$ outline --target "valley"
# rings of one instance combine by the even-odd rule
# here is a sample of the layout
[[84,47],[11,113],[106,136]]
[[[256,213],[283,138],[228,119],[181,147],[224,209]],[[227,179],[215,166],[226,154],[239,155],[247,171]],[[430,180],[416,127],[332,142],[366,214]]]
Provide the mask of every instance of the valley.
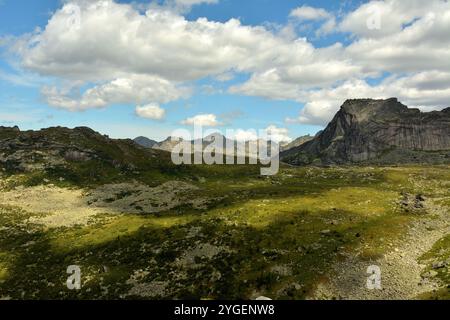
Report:
[[[441,244],[449,241],[449,166],[369,167],[356,166],[327,168],[311,167],[297,168],[283,167],[279,175],[265,178],[245,166],[199,166],[189,170],[196,170],[158,187],[147,187],[133,180],[101,186],[78,185],[69,182],[69,177],[47,178],[39,182],[28,174],[2,174],[0,249],[0,296],[5,299],[253,299],[263,295],[275,299],[382,299],[449,298],[449,247]],[[376,264],[383,268],[383,291],[373,292],[365,287],[367,266]],[[66,268],[70,265],[79,265],[82,271],[82,290],[72,292],[66,288]],[[165,197],[137,211],[135,202],[142,194],[146,200],[162,191]],[[418,197],[424,198],[423,203],[407,202]]]

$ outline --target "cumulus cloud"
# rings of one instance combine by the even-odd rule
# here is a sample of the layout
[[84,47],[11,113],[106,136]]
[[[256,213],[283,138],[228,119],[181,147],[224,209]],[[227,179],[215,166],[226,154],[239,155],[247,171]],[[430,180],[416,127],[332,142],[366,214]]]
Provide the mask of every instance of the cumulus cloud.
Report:
[[240,129],[238,129],[233,132],[233,135],[229,136],[230,139],[233,139],[239,142],[252,141],[254,141],[258,139],[258,132],[255,130],[247,129],[249,130]]
[[274,125],[271,125],[266,128],[262,130],[249,129],[245,130],[243,129],[239,129],[232,132],[234,133],[228,137],[240,142],[249,141],[256,141],[260,139],[273,141],[278,143],[283,142],[289,142],[293,140],[289,136],[289,130],[285,128],[280,128]]
[[74,88],[43,87],[42,93],[48,104],[52,106],[73,111],[90,109],[91,108],[102,108],[113,104],[132,103],[139,104],[152,102],[157,103],[166,103],[180,98],[189,94],[189,89],[178,87],[169,81],[155,76],[137,75],[128,75],[128,78],[118,78],[106,83],[93,86],[92,88],[86,90],[81,96],[76,94]]
[[[236,18],[225,22],[217,22],[202,18],[190,21],[170,6],[148,6],[144,11],[133,5],[106,0],[70,0],[53,14],[45,28],[19,38],[13,47],[24,69],[56,80],[57,85],[44,87],[42,93],[50,105],[75,111],[128,103],[136,105],[162,104],[190,96],[189,83],[207,77],[227,82],[233,75],[241,73],[250,74],[249,81],[230,87],[231,93],[297,101],[305,106],[297,119],[286,119],[295,122],[325,124],[346,98],[371,97],[375,98],[397,96],[405,103],[426,108],[442,108],[450,99],[449,69],[450,53],[450,2],[441,0],[422,1],[416,0],[407,1],[397,0],[369,1],[340,17],[323,9],[304,6],[292,11],[291,17],[300,21],[314,21],[322,24],[318,32],[328,33],[332,30],[349,34],[350,44],[337,43],[327,47],[315,48],[306,38],[296,38],[290,29],[289,35],[272,31],[263,26],[244,26]],[[201,3],[216,3],[212,0],[174,0],[166,3],[188,7]],[[213,114],[199,119],[217,127],[218,121]]]
[[217,116],[213,114],[201,114],[193,117],[189,118],[186,119],[181,122],[183,125],[194,125],[208,127],[216,127],[221,125],[221,123],[217,120]]
[[[331,85],[340,80],[362,74],[361,67],[353,65],[347,61],[327,60],[320,62],[315,62],[312,58],[310,65],[291,65],[275,68],[262,73],[254,73],[250,79],[244,84],[231,87],[230,90],[233,93],[239,93],[249,95],[261,96],[276,99],[289,99],[296,100],[304,90]],[[320,55],[319,50],[316,54]]]
[[289,16],[297,21],[301,23],[310,22],[320,22],[321,26],[315,32],[318,37],[329,34],[333,32],[337,26],[336,22],[336,18],[334,14],[326,10],[321,8],[317,8],[304,5],[303,6],[296,8],[291,11]]
[[304,5],[305,6],[298,7],[291,11],[290,16],[298,19],[303,21],[320,20],[330,19],[333,16],[329,12],[321,8],[316,8]]
[[150,105],[141,106],[137,106],[136,109],[136,114],[140,117],[148,119],[156,120],[160,120],[164,118],[165,114],[165,110],[160,107],[159,105],[155,104],[148,104]]
[[[175,12],[158,7],[151,7],[143,14],[131,5],[117,3],[111,0],[95,1],[74,0],[67,3],[51,17],[45,29],[24,37],[17,42],[15,48],[20,57],[23,67],[39,74],[88,84],[94,88],[84,92],[78,100],[59,94],[61,88],[45,90],[52,105],[75,110],[103,106],[117,100],[123,101],[131,98],[129,92],[133,91],[147,100],[139,103],[165,102],[174,100],[184,95],[177,91],[182,83],[213,76],[223,80],[230,79],[229,72],[250,72],[257,78],[265,74],[272,68],[276,68],[283,81],[301,81],[309,86],[320,85],[329,81],[329,75],[321,72],[323,63],[332,65],[331,78],[342,72],[339,77],[345,77],[355,69],[340,61],[330,61],[326,50],[315,49],[305,38],[293,40],[274,34],[262,26],[243,26],[236,18],[223,23],[210,21],[203,18],[191,22]],[[155,101],[152,93],[141,91],[147,86],[145,78],[156,79],[168,89],[169,94]],[[129,90],[123,92],[123,86],[115,84],[119,80],[130,84]],[[106,90],[114,99],[104,98]],[[70,10],[75,5],[79,10]]]
[[293,140],[289,136],[289,130],[285,128],[281,128],[274,126],[276,125],[271,125],[265,129],[265,131],[270,140],[278,143],[283,142],[289,142]]
[[[238,20],[232,19],[224,23],[213,22],[203,18],[191,22],[176,13],[158,8],[150,8],[144,15],[128,4],[120,4],[110,1],[78,2],[81,14],[80,23],[77,27],[70,24],[72,17],[64,8],[58,11],[53,15],[44,31],[35,34],[18,48],[24,67],[43,74],[89,81],[108,80],[130,74],[153,74],[172,81],[189,81],[212,75],[219,75],[235,67],[241,71],[262,68],[274,58],[289,50],[289,44],[285,43],[263,28],[243,26]],[[313,50],[312,46],[305,42],[297,45],[299,51]],[[278,46],[284,51],[277,52],[272,49]]]

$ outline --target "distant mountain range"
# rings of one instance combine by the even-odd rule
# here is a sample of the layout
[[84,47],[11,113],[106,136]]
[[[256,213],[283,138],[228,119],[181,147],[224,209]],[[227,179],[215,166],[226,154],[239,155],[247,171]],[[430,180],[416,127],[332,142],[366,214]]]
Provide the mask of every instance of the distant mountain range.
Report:
[[282,160],[293,165],[318,164],[352,164],[359,163],[392,164],[415,163],[450,163],[450,107],[441,111],[423,112],[417,109],[410,109],[395,98],[384,100],[361,99],[353,100],[347,100],[323,132],[310,141],[299,146],[285,151],[281,154]]
[[[299,138],[288,144],[281,144],[281,161],[294,165],[396,164],[450,164],[450,107],[441,111],[422,112],[417,109],[410,109],[393,98],[386,100],[363,99],[346,101],[326,128],[314,137],[308,136]],[[113,175],[126,175],[152,171],[158,176],[162,173],[170,175],[175,174],[179,168],[172,164],[169,152],[177,142],[169,138],[160,143],[141,136],[134,140],[123,140],[111,139],[86,127],[71,129],[60,127],[49,128],[36,131],[22,131],[17,127],[0,127],[0,170],[9,172],[40,171],[46,170],[57,176],[63,171],[74,179],[91,179],[95,176],[99,182]],[[257,147],[261,141],[251,141],[240,145],[246,149],[246,155],[250,157],[254,155],[251,147]],[[204,146],[211,144],[212,139],[221,135],[217,134],[208,137],[202,142]],[[228,144],[233,144],[234,140],[228,140]],[[195,140],[187,143],[194,144]]]
[[[192,147],[198,141],[203,147],[203,149],[214,141],[214,139],[224,139],[224,149],[218,151],[225,154],[229,153],[232,149],[227,151],[227,146],[234,146],[235,153],[238,146],[244,148],[247,156],[256,156],[253,151],[257,149],[260,143],[267,143],[267,141],[261,139],[257,140],[242,142],[229,139],[219,133],[214,133],[202,139],[187,141]],[[134,142],[143,147],[171,152],[175,146],[183,139],[168,137],[165,141],[157,142],[145,137],[136,137]],[[313,140],[312,136],[309,135],[300,137],[291,142],[280,142],[279,145],[280,151],[284,151],[299,146],[308,141]],[[271,143],[276,143],[269,140],[268,148],[270,148]]]
[[134,140],[137,144],[146,148],[153,148],[156,144],[157,146],[158,142],[154,140],[152,140],[146,137],[141,136],[134,139]]

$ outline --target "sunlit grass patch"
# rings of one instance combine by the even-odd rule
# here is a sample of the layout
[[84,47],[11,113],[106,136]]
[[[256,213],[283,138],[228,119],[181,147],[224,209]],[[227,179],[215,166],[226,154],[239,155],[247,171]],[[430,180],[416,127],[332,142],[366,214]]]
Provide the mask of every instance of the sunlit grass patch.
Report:
[[190,215],[158,217],[152,216],[128,215],[120,215],[107,222],[89,226],[77,227],[62,232],[56,231],[51,243],[57,250],[63,250],[68,251],[76,249],[85,248],[103,244],[125,237],[133,236],[140,228],[151,227],[165,229],[189,223],[193,219]]
[[427,262],[428,265],[426,270],[428,271],[433,269],[436,270],[438,278],[445,284],[450,285],[450,235],[447,235],[436,242],[431,250],[422,256],[421,259],[423,262]]
[[6,261],[7,261],[7,255],[6,253],[0,252],[0,283],[6,279],[8,275],[8,265]]
[[290,217],[294,217],[300,212],[307,212],[310,214],[341,211],[352,212],[362,216],[374,216],[395,212],[395,200],[397,200],[399,195],[395,192],[388,190],[380,190],[373,188],[359,188],[346,187],[318,193],[314,193],[309,195],[289,195],[275,198],[267,197],[255,200],[251,199],[245,202],[226,207],[212,210],[209,215],[226,217],[232,221],[239,223],[245,223],[258,228],[266,227],[279,219],[285,219]]

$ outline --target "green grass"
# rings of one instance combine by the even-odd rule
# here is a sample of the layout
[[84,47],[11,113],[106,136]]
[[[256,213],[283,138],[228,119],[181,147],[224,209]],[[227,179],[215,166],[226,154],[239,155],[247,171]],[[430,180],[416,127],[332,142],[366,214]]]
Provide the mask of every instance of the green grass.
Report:
[[[406,214],[396,205],[402,191],[423,193],[427,196],[444,195],[450,177],[448,167],[427,167],[387,168],[383,167],[301,168],[283,168],[278,176],[270,177],[259,177],[259,167],[243,166],[195,166],[179,168],[179,172],[146,171],[131,178],[153,185],[165,180],[176,179],[188,181],[198,186],[199,190],[192,193],[192,197],[209,197],[213,199],[206,210],[196,210],[189,206],[181,207],[155,215],[132,215],[102,216],[94,224],[70,228],[46,229],[37,225],[29,225],[26,221],[30,214],[14,208],[1,207],[0,222],[5,229],[0,229],[0,295],[20,299],[99,299],[140,298],[126,295],[132,285],[126,282],[136,270],[146,270],[145,282],[167,282],[170,290],[164,295],[155,298],[245,299],[258,294],[281,299],[305,299],[319,282],[329,276],[331,266],[344,253],[353,253],[358,249],[362,258],[372,261],[388,250],[386,241],[392,242],[404,236],[408,223],[421,217]],[[78,181],[90,170],[73,166],[73,179],[70,172],[46,173],[41,179],[50,177],[62,186],[76,187],[80,184],[87,187],[130,179],[127,175],[120,176],[120,171],[106,171],[106,177],[94,182],[88,178]],[[219,253],[211,258],[196,257],[194,265],[187,267],[180,264],[185,253],[205,242],[219,249]],[[73,263],[82,267],[83,287],[81,291],[69,291],[65,286],[66,268]],[[22,175],[16,184],[38,185],[42,181],[32,175]],[[445,248],[449,247],[448,238],[441,245]],[[58,176],[65,174],[65,181],[59,181]],[[424,184],[418,189],[417,180]]]
[[446,284],[446,287],[436,291],[428,293],[422,296],[422,298],[436,300],[450,300],[450,234],[438,240],[435,244],[431,250],[421,257],[421,261],[427,264],[427,266],[424,272],[428,272],[433,269],[433,263],[440,262],[447,262],[446,266],[435,270],[437,273],[437,278],[442,282],[440,283]]

